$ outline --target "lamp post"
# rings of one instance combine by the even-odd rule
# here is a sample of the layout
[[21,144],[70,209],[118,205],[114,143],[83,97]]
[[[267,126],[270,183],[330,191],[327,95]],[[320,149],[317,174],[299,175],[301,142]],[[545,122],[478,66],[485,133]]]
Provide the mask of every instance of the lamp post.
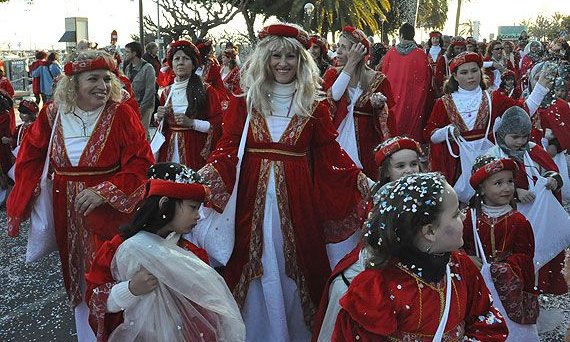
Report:
[[305,27],[309,33],[311,30],[312,14],[315,8],[315,6],[310,2],[309,2],[304,5],[304,12],[306,16]]

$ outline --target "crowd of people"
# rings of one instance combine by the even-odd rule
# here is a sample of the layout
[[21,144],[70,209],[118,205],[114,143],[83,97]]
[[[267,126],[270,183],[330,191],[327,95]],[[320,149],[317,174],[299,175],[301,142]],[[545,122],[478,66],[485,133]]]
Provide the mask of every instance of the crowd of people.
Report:
[[561,204],[570,199],[570,184],[566,155],[570,145],[568,87],[570,76],[570,47],[562,37],[546,44],[521,36],[518,41],[477,42],[471,37],[447,37],[433,31],[424,47],[415,42],[415,27],[405,22],[398,31],[400,42],[391,47],[371,41],[359,28],[344,26],[333,51],[325,38],[309,34],[296,25],[280,23],[264,27],[250,56],[241,56],[233,44],[227,44],[216,57],[212,40],[173,40],[163,61],[157,58],[157,44],[126,43],[125,54],[80,45],[61,66],[57,53],[38,52],[30,68],[35,99],[22,100],[18,107],[22,124],[15,126],[13,91],[0,72],[0,183],[6,202],[9,236],[18,236],[21,223],[31,219],[26,259],[30,262],[58,250],[65,289],[74,312],[78,341],[538,341],[539,294],[563,295],[569,291],[563,273],[566,249],[570,244],[570,217]]

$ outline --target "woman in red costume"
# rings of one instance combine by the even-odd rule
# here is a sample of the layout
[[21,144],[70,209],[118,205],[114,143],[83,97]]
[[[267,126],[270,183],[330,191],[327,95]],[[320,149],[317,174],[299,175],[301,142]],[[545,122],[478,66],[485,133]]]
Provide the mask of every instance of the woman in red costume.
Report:
[[199,65],[197,65],[196,74],[201,77],[202,81],[210,85],[219,92],[221,97],[225,95],[225,88],[221,76],[220,64],[213,54],[212,40],[206,39],[200,39],[194,43],[200,54]]
[[447,68],[445,58],[445,53],[446,51],[443,45],[443,40],[441,32],[437,31],[434,31],[429,34],[429,38],[427,45],[426,53],[428,57],[428,60],[432,69],[432,79],[433,77],[432,85],[435,97],[438,98],[443,94],[443,85],[447,75]]
[[323,78],[323,85],[332,101],[333,123],[339,133],[337,140],[353,161],[370,179],[376,179],[377,173],[373,151],[378,144],[394,134],[395,126],[394,118],[390,110],[394,103],[390,82],[382,72],[373,70],[366,65],[365,56],[369,53],[370,43],[365,34],[359,30],[348,26],[343,28],[337,51],[337,58],[340,66],[328,69]]
[[512,62],[505,56],[504,52],[504,48],[502,42],[496,40],[488,43],[486,54],[484,59],[484,63],[485,73],[489,78],[489,86],[490,90],[495,90],[499,88],[501,81],[501,75],[505,70],[510,70],[517,74],[516,70]]
[[[308,51],[309,35],[297,26],[277,23],[264,28],[259,34],[260,40],[241,76],[246,96],[232,98],[224,121],[224,134],[206,166],[198,172],[211,183],[213,208],[226,213],[235,208],[235,213],[223,227],[235,228],[235,242],[224,276],[240,307],[245,321],[248,341],[308,341],[313,317],[330,270],[325,243],[343,242],[358,229],[356,211],[368,189],[367,179],[353,164],[335,140],[336,131],[331,121],[328,103],[318,90],[320,77],[315,63]],[[337,252],[344,255],[355,246],[349,243]],[[220,230],[211,239],[219,239]]]
[[332,63],[328,55],[328,43],[326,39],[321,37],[317,35],[311,35],[310,40],[310,46],[309,50],[317,65],[320,71],[320,75],[323,76]]
[[168,56],[168,62],[176,76],[174,83],[165,89],[162,95],[161,104],[157,110],[157,120],[165,120],[162,127],[166,140],[160,149],[158,161],[163,162],[168,161],[183,164],[196,170],[204,165],[221,134],[221,108],[218,93],[210,84],[206,83],[196,74],[196,70],[200,64],[200,55],[198,49],[189,41],[181,40],[172,43]]
[[[22,143],[16,163],[16,183],[7,202],[8,228],[9,236],[17,236],[21,222],[29,217],[31,209],[34,205],[43,165],[49,151],[50,170],[53,170],[53,198],[55,234],[61,262],[65,288],[71,307],[75,309],[77,331],[80,342],[93,340],[93,334],[87,323],[88,309],[84,299],[84,273],[89,271],[96,251],[104,241],[110,239],[117,233],[116,228],[129,220],[144,191],[145,172],[153,161],[152,154],[139,118],[129,105],[121,103],[121,86],[113,72],[117,66],[109,54],[99,51],[87,50],[71,57],[64,67],[64,74],[58,83],[54,97],[54,101],[45,105]],[[47,151],[52,130],[54,130],[51,150]]]
[[[451,77],[446,83],[444,96],[436,101],[430,117],[424,131],[424,136],[427,141],[431,141],[430,150],[430,170],[442,172],[450,184],[455,184],[462,173],[460,161],[461,156],[457,159],[453,158],[446,145],[446,141],[451,135],[460,136],[469,142],[486,138],[492,141],[493,126],[495,119],[511,106],[517,105],[523,107],[531,116],[535,113],[552,83],[542,74],[537,86],[526,101],[513,99],[496,92],[491,95],[486,89],[481,69],[483,61],[478,53],[466,52],[454,58],[450,63]],[[459,153],[458,148],[454,141],[451,141],[451,146],[455,155]]]
[[237,59],[237,52],[234,48],[224,50],[221,57],[222,61],[221,75],[226,91],[227,97],[241,93],[240,84],[240,70],[237,64],[236,57]]
[[505,341],[508,331],[503,319],[491,302],[491,298],[479,271],[468,256],[458,250],[463,244],[463,215],[460,211],[458,199],[453,189],[439,173],[407,175],[387,185],[374,194],[374,206],[365,226],[366,232],[363,237],[365,270],[355,277],[344,296],[340,300],[341,307],[331,341],[487,341]]

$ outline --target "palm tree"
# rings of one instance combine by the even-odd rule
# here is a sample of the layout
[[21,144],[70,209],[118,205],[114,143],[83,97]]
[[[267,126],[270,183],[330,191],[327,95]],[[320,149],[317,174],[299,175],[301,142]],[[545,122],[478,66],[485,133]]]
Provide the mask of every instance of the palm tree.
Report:
[[[454,36],[457,36],[458,34],[459,25],[461,10],[462,0],[458,0],[456,15],[455,27]],[[467,2],[470,0],[466,0]]]
[[474,28],[473,22],[470,20],[468,21],[463,23],[459,25],[461,28],[459,31],[459,35],[470,37],[468,36],[473,36]]
[[[385,20],[384,13],[390,10],[390,0],[316,0],[314,4],[315,8],[311,28],[319,32],[323,35],[331,31],[336,31],[347,25],[352,25],[371,33],[375,33],[380,30],[379,19]],[[303,0],[296,0],[295,2],[306,2]]]

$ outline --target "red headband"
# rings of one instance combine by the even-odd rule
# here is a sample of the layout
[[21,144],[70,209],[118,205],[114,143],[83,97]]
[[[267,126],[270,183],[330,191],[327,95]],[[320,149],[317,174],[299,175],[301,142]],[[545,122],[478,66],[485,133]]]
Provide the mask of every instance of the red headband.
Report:
[[365,46],[369,53],[370,49],[370,42],[364,33],[364,32],[351,26],[344,26],[342,30],[343,33],[346,33],[353,37],[357,42],[359,42]]
[[321,54],[327,54],[328,50],[327,44],[328,45],[327,41],[323,38],[317,35],[312,35],[310,38],[309,42],[310,44],[308,45],[312,46],[314,44],[319,46],[321,50]]
[[21,112],[22,112],[24,108],[26,110],[30,113],[37,115],[39,111],[39,107],[38,106],[35,102],[27,100],[22,100],[19,105],[19,109],[17,109]]
[[258,34],[258,38],[261,40],[268,36],[277,36],[294,38],[301,43],[302,46],[306,49],[310,48],[309,38],[308,34],[303,30],[288,24],[275,24],[264,27]]
[[450,44],[451,47],[457,46],[461,46],[466,47],[467,44],[465,40],[455,40],[457,41],[452,41]]
[[460,65],[471,62],[476,62],[480,68],[481,67],[482,67],[483,62],[481,57],[478,53],[472,52],[462,52],[451,60],[449,67],[451,73],[455,72],[455,71]]
[[87,71],[89,71],[101,69],[105,69],[114,72],[116,68],[115,62],[110,58],[106,58],[102,56],[98,56],[91,59],[82,60],[67,62],[64,67],[64,71],[65,75],[70,76]]
[[510,170],[514,172],[518,171],[518,166],[513,160],[509,159],[498,159],[500,160],[495,160],[483,166],[478,169],[472,174],[470,178],[470,182],[471,186],[475,189],[486,179],[492,175],[501,171],[506,170]]
[[171,43],[170,48],[168,52],[167,60],[170,67],[172,67],[172,60],[175,53],[180,50],[183,50],[185,54],[187,54],[191,57],[195,58],[196,62],[194,68],[197,68],[201,63],[201,55],[198,49],[194,44],[189,41],[185,40],[179,40]]
[[437,37],[441,38],[442,37],[442,33],[438,31],[432,31],[434,32],[430,32],[429,36],[430,38]]
[[152,179],[148,181],[148,192],[146,197],[155,196],[163,196],[185,200],[192,200],[200,202],[204,202],[211,192],[208,187],[199,183],[179,183],[172,181],[160,179]]
[[418,142],[410,138],[404,137],[397,137],[392,139],[393,141],[386,144],[378,149],[375,153],[375,158],[376,164],[379,168],[387,157],[388,157],[395,152],[404,149],[408,149],[416,151],[418,154],[422,154],[421,148]]
[[196,48],[199,50],[206,48],[211,48],[212,42],[211,40],[205,40],[207,41],[203,41],[197,44],[196,43]]

